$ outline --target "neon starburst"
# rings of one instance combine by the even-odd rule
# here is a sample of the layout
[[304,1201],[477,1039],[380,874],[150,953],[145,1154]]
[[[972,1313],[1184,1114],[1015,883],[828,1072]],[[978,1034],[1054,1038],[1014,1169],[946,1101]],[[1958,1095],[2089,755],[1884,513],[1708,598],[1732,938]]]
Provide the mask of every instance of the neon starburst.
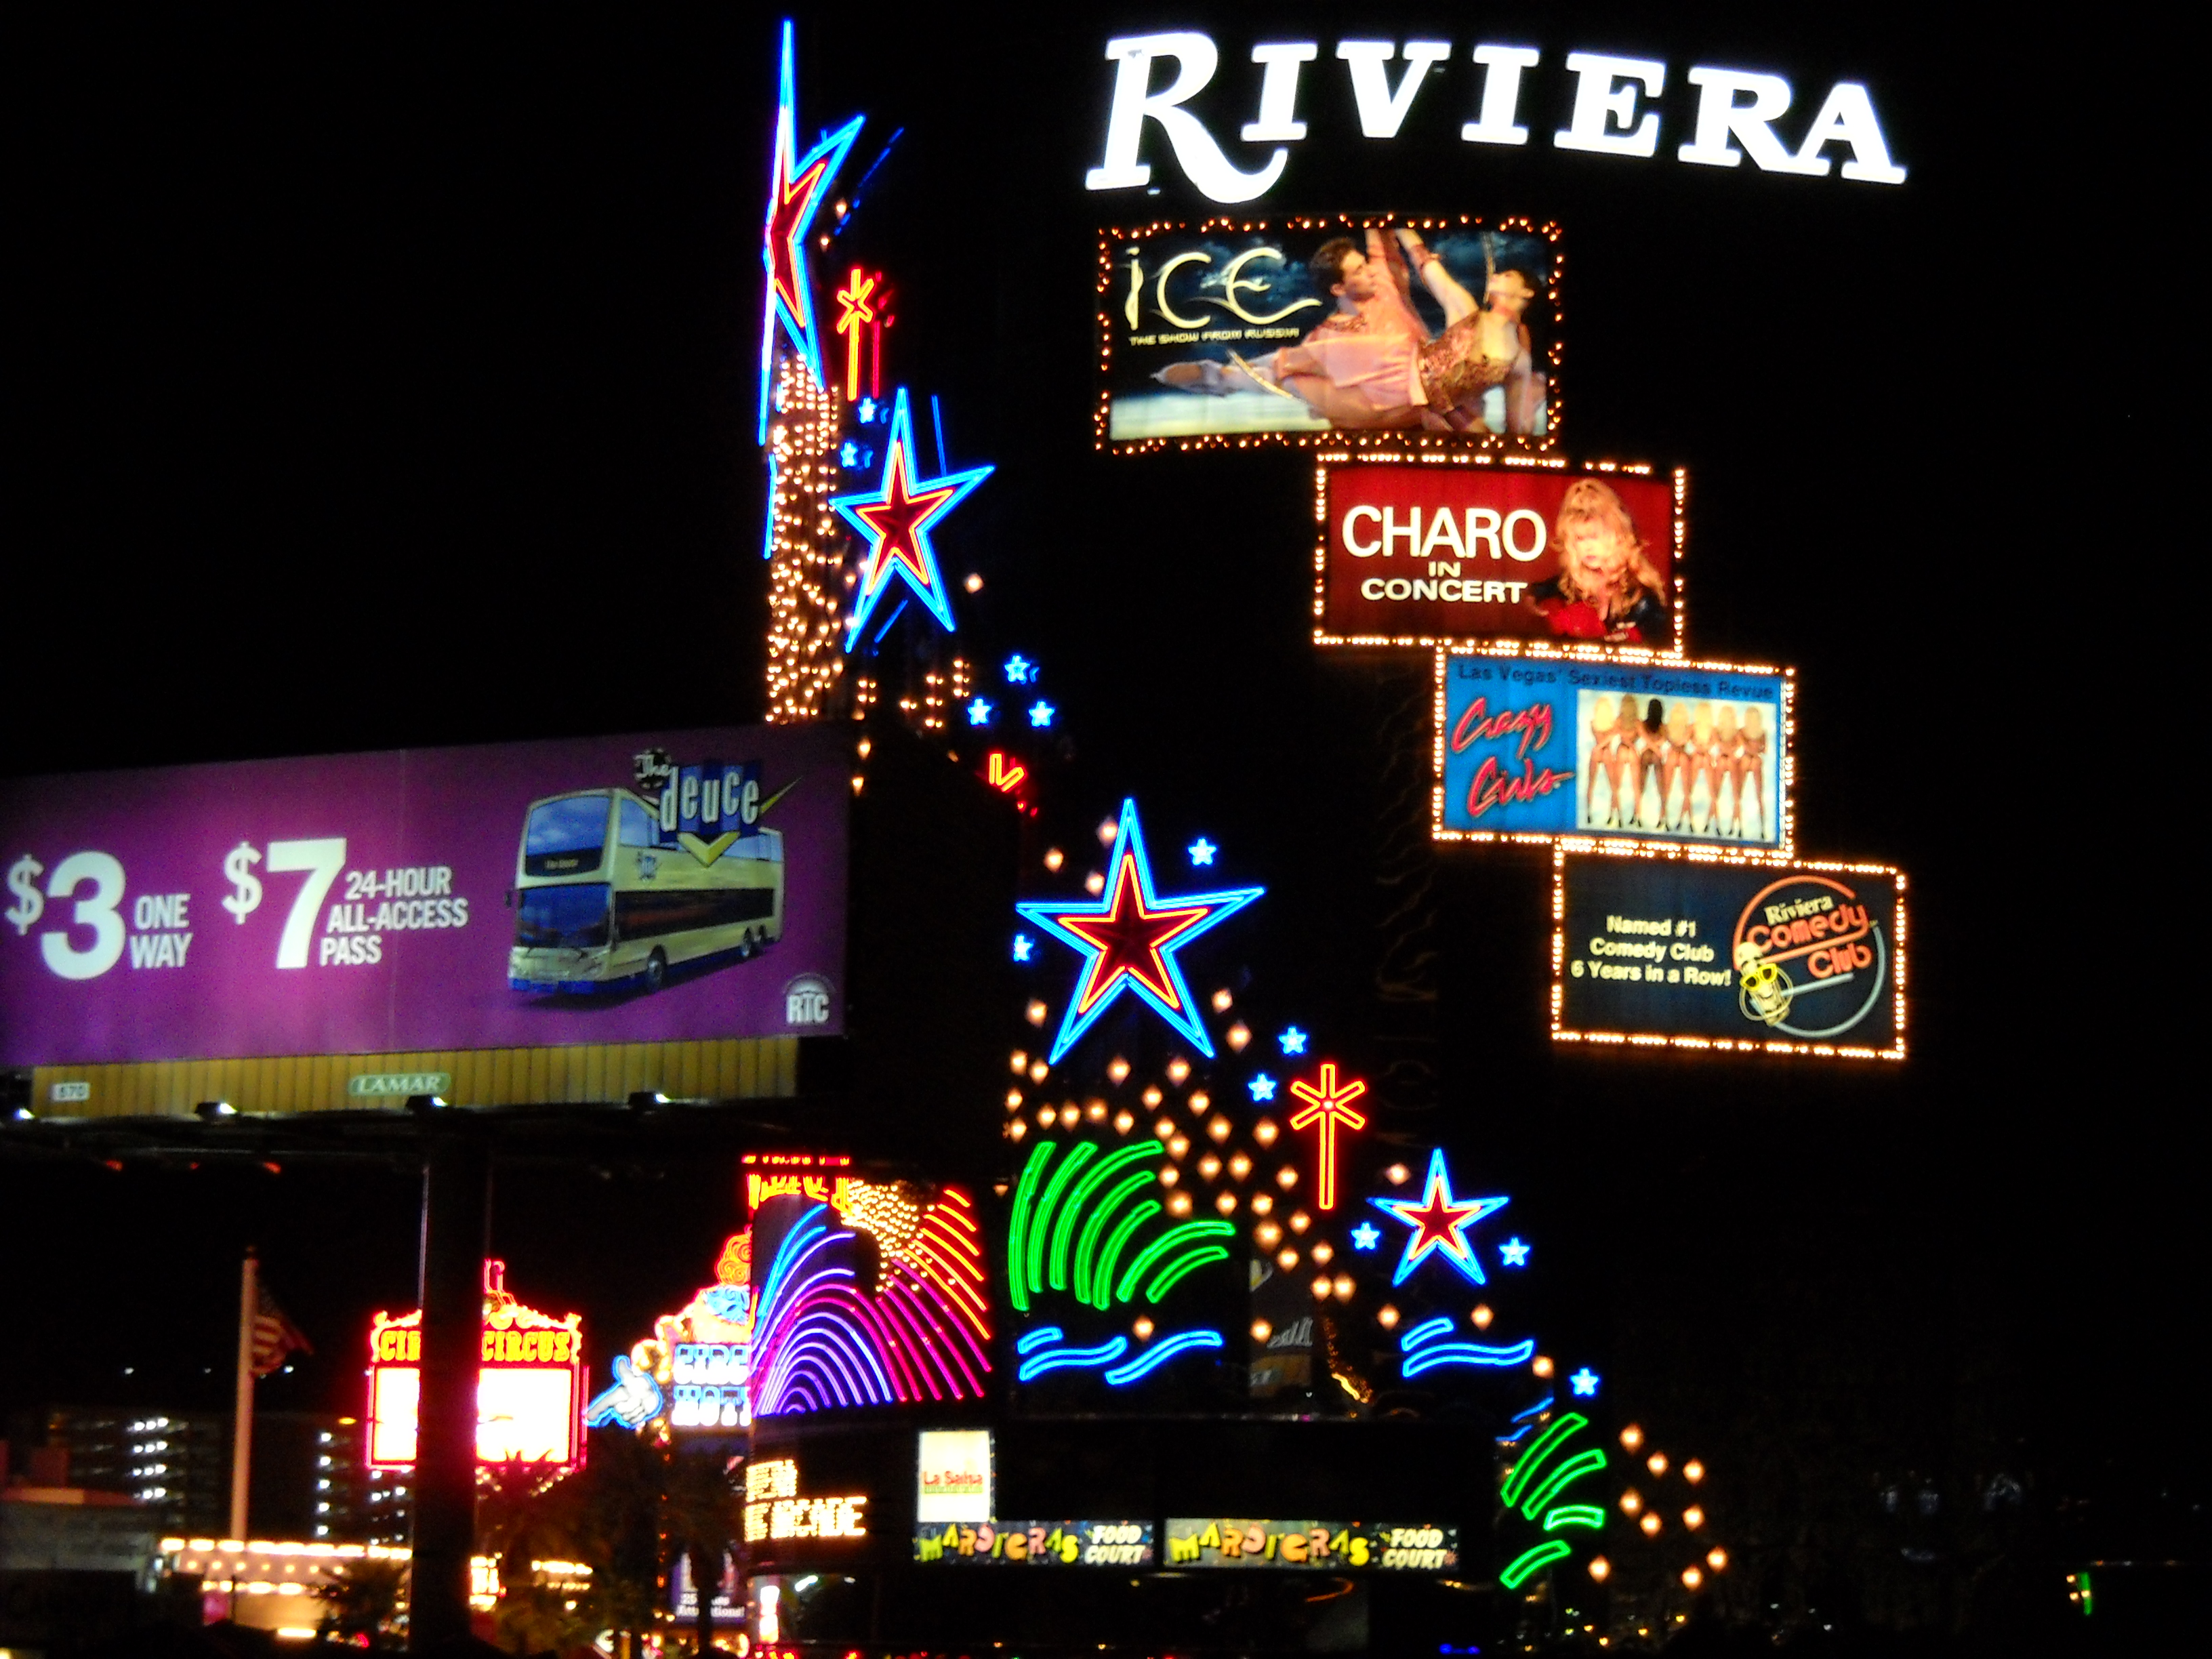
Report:
[[1124,800],[1101,897],[1095,901],[1032,901],[1016,906],[1022,915],[1086,957],[1048,1059],[1055,1063],[1119,996],[1132,991],[1209,1058],[1215,1051],[1177,960],[1179,951],[1263,893],[1258,886],[1162,899],[1157,895],[1134,801]]
[[1370,1204],[1412,1231],[1394,1278],[1393,1285],[1402,1284],[1427,1255],[1437,1254],[1474,1285],[1487,1283],[1482,1267],[1465,1234],[1473,1224],[1510,1201],[1504,1196],[1460,1199],[1452,1193],[1442,1148],[1433,1152],[1421,1199],[1370,1199]]
[[875,489],[831,499],[830,505],[867,540],[845,641],[848,653],[896,574],[904,580],[947,631],[954,628],[946,588],[930,542],[929,527],[984,480],[994,470],[988,465],[933,479],[920,478],[915,462],[910,409],[905,388],[897,390],[881,477]]
[[763,260],[768,279],[763,334],[759,441],[766,444],[774,344],[779,326],[809,369],[817,386],[824,385],[805,245],[827,188],[855,141],[866,118],[857,116],[833,132],[827,132],[803,158],[795,155],[795,73],[793,24],[787,19],[782,27],[778,108],[763,241]]

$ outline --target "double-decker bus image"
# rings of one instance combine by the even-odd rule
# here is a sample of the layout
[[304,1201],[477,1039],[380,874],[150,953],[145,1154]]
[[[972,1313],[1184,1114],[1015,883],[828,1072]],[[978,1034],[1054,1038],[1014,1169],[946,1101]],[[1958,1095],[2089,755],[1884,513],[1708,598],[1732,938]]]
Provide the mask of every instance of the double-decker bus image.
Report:
[[781,832],[765,828],[708,837],[664,830],[656,809],[626,788],[600,788],[542,799],[529,806],[517,862],[515,943],[510,957],[509,987],[523,992],[597,993],[618,988],[659,989],[673,968],[690,963],[749,957],[782,936],[786,871]]

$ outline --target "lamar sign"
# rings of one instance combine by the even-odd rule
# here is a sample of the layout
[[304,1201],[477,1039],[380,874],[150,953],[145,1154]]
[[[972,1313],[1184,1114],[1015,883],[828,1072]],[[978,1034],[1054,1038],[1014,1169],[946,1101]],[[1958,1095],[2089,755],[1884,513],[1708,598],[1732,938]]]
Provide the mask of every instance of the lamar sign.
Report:
[[[1804,125],[1788,119],[1799,104],[1790,82],[1778,75],[1710,65],[1692,65],[1682,77],[1693,96],[1669,110],[1661,102],[1671,79],[1666,62],[1577,50],[1565,55],[1566,125],[1549,134],[1553,148],[1649,161],[1658,154],[1662,124],[1689,118],[1689,137],[1674,147],[1677,160],[1695,165],[1735,168],[1747,155],[1757,171],[1901,185],[1907,170],[1893,162],[1868,87],[1854,81],[1835,82]],[[1297,117],[1304,68],[1322,55],[1317,40],[1255,43],[1249,57],[1261,69],[1255,118],[1237,129],[1242,142],[1276,146],[1262,166],[1238,168],[1202,118],[1186,106],[1213,81],[1221,55],[1209,34],[1185,31],[1115,38],[1106,42],[1105,58],[1116,64],[1103,161],[1086,173],[1086,189],[1105,191],[1149,187],[1153,170],[1139,158],[1145,123],[1157,123],[1185,176],[1206,197],[1221,204],[1255,201],[1278,183],[1288,164],[1289,145],[1306,140],[1309,125]],[[1395,139],[1432,72],[1442,73],[1457,54],[1449,41],[1340,40],[1332,55],[1345,65],[1362,137]],[[1459,128],[1464,143],[1527,146],[1526,83],[1545,81],[1546,56],[1534,46],[1478,42],[1468,52],[1474,116]],[[1839,147],[1844,156],[1838,170],[1830,148]]]

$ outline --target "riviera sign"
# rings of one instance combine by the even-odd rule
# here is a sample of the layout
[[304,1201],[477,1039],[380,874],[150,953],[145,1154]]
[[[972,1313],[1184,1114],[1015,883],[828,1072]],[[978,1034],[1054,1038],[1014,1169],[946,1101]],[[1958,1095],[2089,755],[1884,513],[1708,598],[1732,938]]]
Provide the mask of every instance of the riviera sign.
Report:
[[[1237,129],[1243,143],[1275,146],[1264,163],[1248,171],[1235,165],[1201,118],[1185,106],[1213,81],[1221,57],[1213,38],[1200,32],[1174,32],[1109,39],[1104,56],[1116,65],[1102,164],[1085,173],[1091,191],[1150,187],[1153,169],[1139,157],[1146,122],[1157,123],[1184,176],[1212,201],[1239,204],[1260,198],[1282,178],[1292,144],[1307,139],[1308,124],[1296,117],[1304,67],[1321,56],[1318,41],[1261,41],[1249,54],[1261,70],[1255,118]],[[1736,168],[1747,155],[1757,171],[1899,185],[1907,171],[1893,161],[1868,88],[1854,81],[1835,82],[1804,126],[1785,121],[1798,101],[1791,82],[1778,75],[1702,64],[1687,69],[1689,137],[1675,145],[1676,159],[1694,165]],[[1563,62],[1573,81],[1566,125],[1549,135],[1553,148],[1648,161],[1658,155],[1662,120],[1680,121],[1684,111],[1662,109],[1670,67],[1663,61],[1572,51]],[[1396,138],[1431,72],[1441,72],[1456,54],[1448,41],[1341,40],[1333,55],[1346,65],[1362,137],[1370,140]],[[1546,66],[1538,47],[1479,42],[1468,52],[1480,90],[1471,118],[1459,129],[1464,143],[1525,147],[1532,137],[1524,119],[1524,84]],[[1160,60],[1172,60],[1172,74],[1155,75]],[[1829,149],[1838,146],[1845,156],[1838,168]],[[1390,64],[1403,63],[1392,84]]]

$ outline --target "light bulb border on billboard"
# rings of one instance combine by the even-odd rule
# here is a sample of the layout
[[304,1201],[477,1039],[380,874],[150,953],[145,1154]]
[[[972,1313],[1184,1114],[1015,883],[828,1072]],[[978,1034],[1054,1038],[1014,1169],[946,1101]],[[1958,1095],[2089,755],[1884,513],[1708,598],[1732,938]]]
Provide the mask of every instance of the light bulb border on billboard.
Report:
[[[1593,661],[1638,664],[1678,662],[1685,658],[1687,625],[1684,562],[1687,549],[1688,470],[1680,466],[1662,471],[1648,462],[1606,459],[1575,461],[1563,456],[1408,445],[1398,443],[1328,449],[1316,457],[1314,510],[1316,526],[1312,605],[1314,644],[1329,647],[1472,649],[1502,654],[1560,654]],[[1328,503],[1331,470],[1349,465],[1391,463],[1527,471],[1603,479],[1618,477],[1652,481],[1663,477],[1672,482],[1672,503],[1668,530],[1671,642],[1666,645],[1618,644],[1467,631],[1420,630],[1407,633],[1364,633],[1334,629],[1328,625],[1329,527]]]
[[1536,222],[1519,214],[1492,218],[1474,214],[1337,214],[1247,216],[1221,214],[1196,220],[1161,220],[1100,229],[1097,247],[1098,390],[1094,411],[1094,448],[1119,455],[1199,450],[1283,447],[1354,450],[1412,448],[1448,455],[1478,451],[1487,454],[1545,455],[1556,445],[1563,410],[1557,381],[1565,346],[1556,326],[1541,355],[1540,368],[1547,383],[1543,435],[1517,436],[1495,433],[1413,433],[1401,429],[1190,433],[1115,440],[1109,435],[1115,319],[1110,302],[1118,254],[1150,239],[1177,234],[1364,231],[1405,228],[1417,233],[1475,231],[1510,232],[1542,240],[1551,246],[1551,267],[1544,284],[1544,299],[1555,321],[1560,316],[1561,227],[1554,221]]
[[[1663,1048],[1713,1054],[1742,1054],[1829,1060],[1900,1061],[1906,1058],[1908,930],[1905,872],[1895,866],[1874,862],[1751,855],[1718,848],[1611,843],[1584,836],[1559,837],[1553,851],[1553,933],[1549,1016],[1553,1042],[1579,1044],[1595,1051]],[[1565,1006],[1571,963],[1567,932],[1569,872],[1572,860],[1593,858],[1675,862],[1771,873],[1778,881],[1796,875],[1834,882],[1855,876],[1893,883],[1894,902],[1887,919],[1890,932],[1879,960],[1892,1005],[1892,1038],[1886,1046],[1771,1036],[1723,1037],[1686,1032],[1591,1029],[1567,1024]]]
[[[1620,647],[1563,649],[1538,642],[1522,642],[1518,650],[1495,650],[1465,645],[1435,650],[1432,732],[1430,835],[1434,842],[1460,843],[1601,844],[1609,850],[1701,851],[1786,862],[1796,856],[1796,672],[1794,667],[1679,658],[1652,653],[1626,654]],[[1472,660],[1603,666],[1672,673],[1770,677],[1778,683],[1779,713],[1771,762],[1774,778],[1776,841],[1770,845],[1715,839],[1674,839],[1631,830],[1612,831],[1587,826],[1569,830],[1478,830],[1449,824],[1446,787],[1447,747],[1451,721],[1447,704],[1449,666],[1454,660]],[[1694,775],[1686,785],[1686,793],[1695,790]]]

